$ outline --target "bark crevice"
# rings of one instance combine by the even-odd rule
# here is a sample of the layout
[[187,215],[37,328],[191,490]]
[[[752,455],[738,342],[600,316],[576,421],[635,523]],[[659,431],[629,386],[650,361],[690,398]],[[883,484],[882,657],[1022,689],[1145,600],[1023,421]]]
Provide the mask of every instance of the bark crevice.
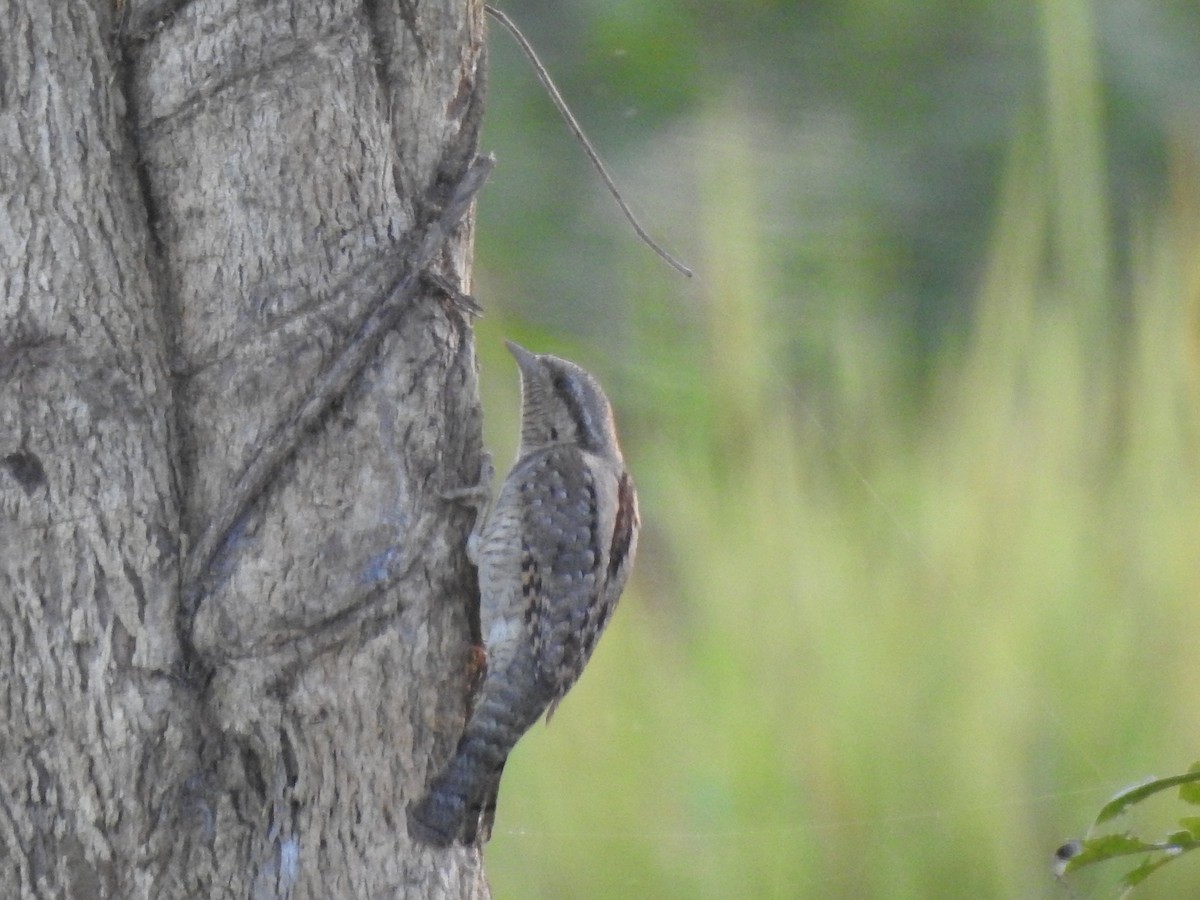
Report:
[[[465,605],[474,581],[461,551],[466,523],[436,497],[447,471],[471,469],[481,438],[470,328],[452,293],[430,289],[420,274],[432,267],[453,286],[469,282],[470,197],[449,225],[439,220],[476,148],[479,106],[468,116],[482,64],[481,6],[446,0],[407,7],[343,0],[328,3],[126,0],[119,28],[110,6],[0,2],[0,157],[6,162],[0,256],[14,261],[0,304],[0,716],[8,731],[0,756],[0,896],[86,898],[487,896],[478,853],[470,850],[436,859],[410,846],[398,812],[423,786],[430,755],[461,727],[464,692],[444,684],[466,655]],[[341,351],[397,280],[410,282],[352,365]],[[199,537],[214,518],[228,522],[211,541],[219,577],[183,577],[186,560],[205,556]],[[230,488],[256,458],[268,460],[242,501],[228,502]],[[429,253],[413,265],[408,243]]]

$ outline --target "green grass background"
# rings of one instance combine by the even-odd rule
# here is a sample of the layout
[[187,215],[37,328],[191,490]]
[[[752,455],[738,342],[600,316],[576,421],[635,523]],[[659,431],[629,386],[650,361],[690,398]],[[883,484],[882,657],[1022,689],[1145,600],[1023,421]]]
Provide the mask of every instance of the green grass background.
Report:
[[[1186,73],[1159,73],[1161,106],[1145,124],[1120,21],[1082,0],[1001,4],[705,4],[511,4],[599,130],[630,197],[653,231],[698,270],[690,283],[668,272],[623,226],[503,35],[493,27],[493,100],[484,143],[501,161],[480,209],[477,293],[489,312],[477,327],[489,444],[503,463],[515,447],[516,375],[503,336],[580,361],[609,388],[643,506],[642,544],[630,587],[586,674],[547,727],[535,727],[510,759],[487,865],[497,898],[1114,897],[1118,867],[1083,874],[1068,890],[1051,875],[1054,848],[1082,833],[1108,795],[1143,776],[1181,771],[1200,755],[1200,447],[1200,187],[1193,122],[1168,88]],[[1187,858],[1156,875],[1138,897],[1200,897],[1200,863]],[[789,83],[790,36],[817,71],[822,43],[833,72],[802,85]],[[1175,812],[1168,800],[1118,824],[1153,832]],[[977,121],[964,112],[999,90],[1008,93]],[[889,153],[923,155],[915,169],[879,164]],[[959,101],[941,103],[940,83],[960,75]],[[1144,3],[1157,16],[1180,5]]]

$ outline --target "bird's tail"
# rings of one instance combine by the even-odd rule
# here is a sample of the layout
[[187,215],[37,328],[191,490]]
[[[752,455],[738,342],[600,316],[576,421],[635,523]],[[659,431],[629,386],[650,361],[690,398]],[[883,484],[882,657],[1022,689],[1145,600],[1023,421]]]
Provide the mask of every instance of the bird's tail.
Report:
[[468,844],[475,843],[480,836],[481,818],[483,824],[482,837],[485,841],[490,835],[500,777],[509,753],[519,739],[540,717],[551,697],[549,690],[531,692],[519,684],[522,679],[490,678],[485,681],[478,704],[449,764],[433,781],[424,797],[410,808],[408,816],[410,836],[427,844],[446,847],[457,838]]

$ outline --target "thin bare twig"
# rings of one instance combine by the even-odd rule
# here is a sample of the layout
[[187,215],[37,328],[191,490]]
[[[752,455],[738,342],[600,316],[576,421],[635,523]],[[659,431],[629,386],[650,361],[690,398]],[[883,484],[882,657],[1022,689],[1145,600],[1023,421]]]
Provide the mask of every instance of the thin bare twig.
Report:
[[674,269],[690,279],[694,272],[673,256],[651,237],[639,222],[617,187],[609,172],[560,93],[530,42],[507,14],[491,5],[485,5],[485,10],[505,28],[514,38],[531,63],[539,80],[547,92],[625,216],[639,238]]

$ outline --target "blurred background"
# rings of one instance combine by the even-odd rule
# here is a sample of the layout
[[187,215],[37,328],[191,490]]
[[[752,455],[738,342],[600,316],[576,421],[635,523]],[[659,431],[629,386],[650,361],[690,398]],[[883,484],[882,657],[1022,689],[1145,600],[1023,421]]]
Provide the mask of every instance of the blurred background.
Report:
[[[509,36],[491,21],[491,93],[483,144],[500,162],[479,206],[476,292],[489,311],[478,327],[488,442],[504,462],[516,446],[517,377],[502,336],[581,362],[611,394],[643,505],[643,540],[631,585],[588,670],[548,727],[536,726],[509,761],[488,865],[497,898],[1084,898],[1113,896],[1122,867],[1098,867],[1063,886],[1051,874],[1054,849],[1085,831],[1106,798],[1140,778],[1182,771],[1200,755],[1200,51],[1200,8],[1191,0],[813,0],[506,0],[652,234],[697,270],[688,282],[636,241]],[[1200,896],[1200,859],[1185,858],[1148,881],[1143,897]],[[1170,799],[1117,824],[1155,834],[1179,812]]]

